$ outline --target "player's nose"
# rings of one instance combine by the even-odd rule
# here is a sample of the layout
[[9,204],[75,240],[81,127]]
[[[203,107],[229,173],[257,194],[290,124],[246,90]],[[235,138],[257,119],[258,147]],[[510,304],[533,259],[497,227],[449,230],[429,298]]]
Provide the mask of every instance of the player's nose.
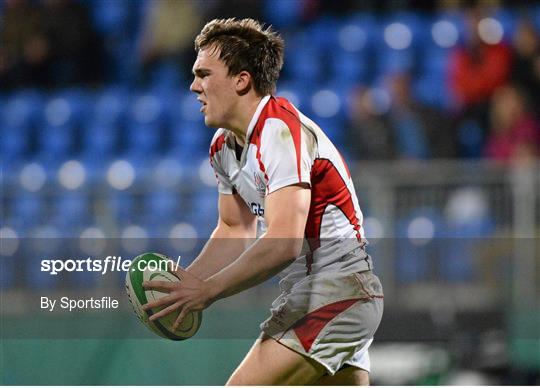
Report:
[[201,86],[196,77],[195,77],[193,81],[190,86],[190,91],[198,94],[202,92]]

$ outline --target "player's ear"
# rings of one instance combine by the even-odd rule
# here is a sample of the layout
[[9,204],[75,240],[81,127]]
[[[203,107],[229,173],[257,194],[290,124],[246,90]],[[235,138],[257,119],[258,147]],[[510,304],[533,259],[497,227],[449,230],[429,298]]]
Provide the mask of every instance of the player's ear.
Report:
[[246,71],[242,71],[237,75],[236,76],[236,91],[241,95],[243,95],[247,93],[251,88],[251,80],[252,78],[250,73]]

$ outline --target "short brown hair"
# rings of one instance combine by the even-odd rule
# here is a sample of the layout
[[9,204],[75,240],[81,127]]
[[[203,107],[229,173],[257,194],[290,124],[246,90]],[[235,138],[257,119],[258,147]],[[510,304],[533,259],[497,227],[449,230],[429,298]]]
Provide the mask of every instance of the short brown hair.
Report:
[[282,38],[269,27],[265,29],[262,24],[250,18],[238,20],[234,18],[228,19],[215,19],[207,23],[195,40],[195,51],[208,47],[212,47],[220,50],[219,58],[225,63],[229,70],[229,75],[235,75],[243,71],[247,71],[251,74],[255,91],[262,95],[271,94],[275,92],[276,83],[283,64],[283,55],[284,43]]

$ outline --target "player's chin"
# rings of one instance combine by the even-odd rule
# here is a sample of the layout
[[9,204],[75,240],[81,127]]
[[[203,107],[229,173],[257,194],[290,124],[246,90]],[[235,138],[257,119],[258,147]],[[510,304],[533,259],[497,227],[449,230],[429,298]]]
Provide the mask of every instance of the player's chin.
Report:
[[205,115],[204,120],[206,126],[210,128],[219,128],[220,126],[217,122],[207,115]]

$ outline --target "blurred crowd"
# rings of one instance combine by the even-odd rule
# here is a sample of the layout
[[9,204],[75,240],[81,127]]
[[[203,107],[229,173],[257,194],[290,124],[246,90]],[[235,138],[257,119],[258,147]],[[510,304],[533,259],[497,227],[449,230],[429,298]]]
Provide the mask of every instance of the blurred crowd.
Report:
[[[204,23],[215,17],[253,17],[271,24],[283,34],[289,46],[282,78],[284,84],[304,82],[307,89],[311,76],[319,66],[319,74],[329,73],[327,66],[349,73],[348,78],[321,79],[321,84],[331,83],[346,105],[343,122],[321,120],[322,126],[337,126],[348,156],[361,160],[453,158],[487,158],[506,163],[526,163],[540,156],[540,39],[539,34],[540,8],[529,2],[471,1],[377,1],[269,0],[197,1],[179,0],[141,1],[107,0],[82,1],[72,0],[3,0],[0,4],[0,92],[5,95],[27,88],[54,90],[77,86],[96,90],[106,85],[123,84],[130,88],[188,86],[194,56],[193,39]],[[371,52],[358,42],[372,37],[371,31],[350,33],[334,56],[318,63],[318,57],[304,48],[318,45],[324,52],[324,30],[313,26],[343,26],[351,14],[367,20],[388,20],[402,12],[404,20],[441,15],[441,20],[455,20],[460,38],[448,43],[455,30],[440,23],[439,46],[434,50],[424,47],[392,47],[386,36],[408,36],[401,23],[393,24],[381,32],[393,51],[378,50],[386,43],[379,37],[364,46],[375,46]],[[375,69],[370,55],[380,51],[385,61],[397,58],[395,63]],[[432,78],[431,65],[440,76]],[[407,61],[407,55],[417,56],[413,61]],[[340,61],[338,65],[328,65],[332,61]],[[417,35],[429,33],[421,30]],[[298,55],[305,50],[307,56]]]
[[86,7],[81,3],[62,0],[50,0],[39,2],[32,2],[25,0],[5,0],[2,22],[0,26],[0,81],[3,88],[44,87],[61,87],[74,84],[98,82],[103,72],[101,59],[103,55],[102,40],[93,27]]

